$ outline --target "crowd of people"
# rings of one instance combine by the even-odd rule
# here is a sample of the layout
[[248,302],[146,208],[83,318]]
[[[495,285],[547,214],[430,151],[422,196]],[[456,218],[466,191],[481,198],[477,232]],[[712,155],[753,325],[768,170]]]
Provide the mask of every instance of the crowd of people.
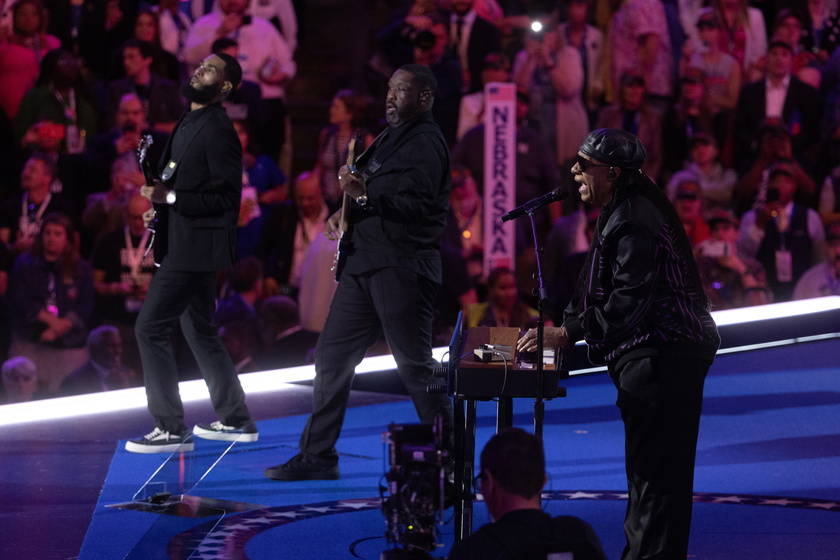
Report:
[[[483,123],[484,83],[516,83],[517,205],[573,180],[571,170],[582,138],[596,128],[620,128],[640,137],[648,153],[643,170],[671,199],[695,251],[705,289],[715,310],[840,293],[840,110],[840,20],[834,0],[750,4],[747,0],[669,1],[654,0],[539,2],[480,0],[422,0],[394,2],[389,20],[369,40],[365,90],[338,89],[325,112],[313,169],[292,170],[286,88],[297,72],[298,27],[292,0],[192,0],[187,11],[178,1],[87,0],[79,6],[46,0],[4,0],[0,22],[0,314],[0,358],[28,357],[38,373],[37,397],[63,393],[62,380],[88,360],[87,337],[99,324],[116,327],[122,342],[121,362],[131,383],[142,383],[142,366],[132,330],[155,270],[153,235],[143,225],[142,216],[151,206],[137,191],[146,182],[136,154],[143,140],[145,158],[155,170],[168,139],[187,106],[183,90],[198,64],[213,52],[234,56],[243,68],[242,82],[223,102],[242,143],[242,193],[237,229],[236,266],[221,274],[217,320],[222,332],[239,371],[290,364],[277,349],[285,330],[304,331],[310,346],[292,363],[314,363],[314,341],[324,326],[335,286],[331,266],[338,244],[324,235],[328,216],[342,204],[337,172],[346,162],[351,137],[368,147],[384,125],[375,107],[395,69],[411,62],[429,66],[438,82],[432,112],[452,153],[452,189],[441,251],[444,283],[434,304],[434,340],[445,343],[460,309],[478,324],[507,324],[527,329],[533,319],[533,242],[530,235],[518,235],[516,269],[486,276],[482,268]],[[537,215],[538,237],[544,242],[550,321],[559,324],[594,231],[597,210],[573,196]],[[176,350],[187,376],[196,370],[182,344]],[[500,311],[501,297],[517,312]],[[507,296],[494,284],[504,279]]]

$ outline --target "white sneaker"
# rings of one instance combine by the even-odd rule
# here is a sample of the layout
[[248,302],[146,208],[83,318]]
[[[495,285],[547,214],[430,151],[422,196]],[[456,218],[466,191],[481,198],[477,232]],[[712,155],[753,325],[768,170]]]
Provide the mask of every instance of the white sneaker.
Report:
[[228,426],[219,421],[215,421],[210,423],[198,423],[193,429],[193,434],[198,437],[205,439],[221,441],[248,442],[257,442],[259,435],[255,422],[249,420],[244,424],[238,427]]
[[141,438],[127,441],[125,447],[126,451],[137,453],[170,453],[178,451],[193,451],[194,445],[192,439],[192,435],[187,432],[183,434],[173,434],[167,431],[156,428],[152,431]]

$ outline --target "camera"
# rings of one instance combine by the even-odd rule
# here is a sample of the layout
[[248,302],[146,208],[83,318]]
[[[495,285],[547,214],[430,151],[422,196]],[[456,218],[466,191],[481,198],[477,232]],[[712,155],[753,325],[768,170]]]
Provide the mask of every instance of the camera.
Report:
[[388,488],[380,487],[383,514],[387,525],[386,538],[388,542],[399,547],[387,552],[383,557],[398,558],[402,552],[414,555],[423,551],[430,551],[436,547],[437,523],[443,523],[444,499],[444,486],[449,453],[443,449],[442,418],[438,417],[435,425],[421,424],[391,424],[384,436],[387,440],[386,454],[390,467],[385,476]]

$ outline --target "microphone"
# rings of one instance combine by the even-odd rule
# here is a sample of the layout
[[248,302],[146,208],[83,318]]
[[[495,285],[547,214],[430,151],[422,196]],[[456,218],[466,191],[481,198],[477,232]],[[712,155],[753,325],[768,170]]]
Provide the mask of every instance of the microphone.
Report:
[[518,218],[523,215],[533,212],[551,203],[565,199],[568,195],[568,191],[561,187],[558,187],[553,190],[522,205],[510,211],[502,216],[501,219],[504,222]]

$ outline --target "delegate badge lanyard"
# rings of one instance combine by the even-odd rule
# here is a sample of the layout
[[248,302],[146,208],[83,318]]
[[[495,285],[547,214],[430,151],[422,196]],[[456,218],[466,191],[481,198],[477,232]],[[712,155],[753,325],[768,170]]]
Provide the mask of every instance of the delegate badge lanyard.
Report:
[[66,124],[65,141],[68,154],[79,154],[84,152],[84,140],[80,129],[77,123],[77,107],[75,90],[71,88],[67,99],[59,92],[51,86],[49,86],[58,101],[63,107]]
[[127,259],[132,280],[136,280],[139,276],[140,266],[145,256],[145,249],[151,230],[145,229],[141,237],[140,242],[136,248],[133,246],[128,226],[124,228],[125,243]]
[[793,270],[792,255],[791,251],[786,248],[786,242],[790,225],[790,220],[786,214],[787,210],[783,208],[777,217],[777,226],[785,225],[784,229],[779,226],[781,248],[775,252],[775,260],[777,281],[781,283],[788,283],[793,282]]
[[[151,231],[145,228],[140,241],[137,247],[133,247],[131,238],[128,226],[124,227],[126,259],[128,262],[130,278],[134,285],[139,285],[139,280],[140,266],[142,262],[146,257],[148,253],[146,248]],[[134,295],[130,294],[125,297],[125,311],[129,313],[138,313],[142,304],[142,300]]]
[[24,193],[22,200],[21,215],[19,223],[19,228],[23,236],[28,238],[37,235],[42,218],[49,203],[52,195],[48,192],[44,200],[40,205],[36,212],[34,221],[30,221],[28,207],[28,193]]

